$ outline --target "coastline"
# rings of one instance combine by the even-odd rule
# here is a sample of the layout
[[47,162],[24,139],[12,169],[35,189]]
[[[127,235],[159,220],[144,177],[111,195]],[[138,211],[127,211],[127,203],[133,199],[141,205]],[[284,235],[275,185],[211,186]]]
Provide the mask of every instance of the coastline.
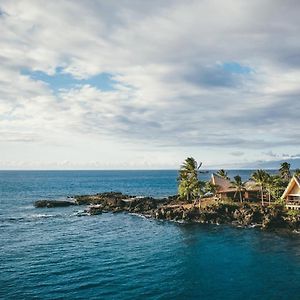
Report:
[[107,212],[117,213],[124,212],[140,215],[147,218],[184,223],[221,224],[227,224],[238,227],[251,228],[258,228],[264,230],[286,230],[291,232],[300,233],[300,214],[290,212],[281,205],[262,206],[258,204],[245,202],[241,203],[226,201],[208,201],[204,199],[202,204],[188,204],[178,201],[177,196],[170,196],[166,198],[158,199],[150,197],[139,197],[131,195],[127,195],[117,192],[109,192],[90,195],[76,195],[67,199],[66,201],[52,200],[39,200],[34,203],[35,207],[40,208],[69,206],[70,205],[77,205],[86,206],[83,212],[87,215],[98,215]]

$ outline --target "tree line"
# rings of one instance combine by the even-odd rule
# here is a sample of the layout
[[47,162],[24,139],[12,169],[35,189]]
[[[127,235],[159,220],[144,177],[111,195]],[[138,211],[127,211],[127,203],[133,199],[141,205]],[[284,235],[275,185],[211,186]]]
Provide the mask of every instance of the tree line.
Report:
[[[180,167],[178,179],[178,193],[180,198],[186,200],[187,202],[191,202],[196,199],[200,199],[206,195],[214,195],[217,193],[218,187],[210,181],[205,182],[199,179],[199,174],[203,173],[200,169],[203,163],[199,163],[192,157],[188,157]],[[253,172],[250,179],[253,180],[260,189],[260,194],[262,205],[267,197],[269,204],[272,200],[276,200],[280,199],[292,176],[291,165],[284,161],[276,174],[271,174],[264,170],[260,169]],[[233,176],[235,177],[231,181],[226,170],[221,169],[216,172],[216,174],[225,179],[230,180],[232,188],[236,190],[234,198],[239,194],[239,200],[243,202],[243,193],[246,189],[245,184],[240,175]],[[300,177],[300,169],[296,169],[292,174]]]

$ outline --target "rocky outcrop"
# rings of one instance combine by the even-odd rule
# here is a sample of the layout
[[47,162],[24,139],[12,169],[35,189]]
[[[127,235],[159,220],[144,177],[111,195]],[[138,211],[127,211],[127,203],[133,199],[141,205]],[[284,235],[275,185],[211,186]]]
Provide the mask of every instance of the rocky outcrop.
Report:
[[276,205],[266,207],[262,207],[259,205],[245,203],[241,204],[231,203],[216,203],[199,210],[196,206],[189,209],[185,209],[184,206],[162,206],[154,211],[153,217],[157,219],[173,220],[177,221],[194,222],[218,224],[230,224],[248,227],[260,227],[263,229],[276,229],[280,228],[296,230],[300,230],[300,215],[294,215],[292,216],[288,214],[284,207]]
[[101,204],[105,201],[110,202],[115,202],[115,201],[128,199],[135,198],[135,196],[131,196],[129,195],[123,194],[120,192],[107,192],[105,193],[100,193],[93,195],[78,195],[74,196],[75,200],[75,201],[78,205],[97,204]]
[[97,214],[101,211],[122,212],[122,211],[126,212],[146,214],[149,214],[159,206],[166,202],[162,200],[149,197],[140,198],[136,197],[130,198],[109,198],[105,197],[98,201],[96,205],[92,203],[85,211],[91,214]]
[[74,205],[88,205],[85,212],[91,215],[96,215],[105,212],[124,212],[135,213],[161,220],[207,223],[218,224],[232,224],[240,226],[251,226],[260,227],[263,229],[271,229],[284,228],[294,230],[300,230],[300,214],[288,212],[282,205],[272,205],[263,207],[259,204],[240,203],[228,202],[216,202],[199,209],[199,206],[187,205],[179,201],[177,195],[162,199],[157,199],[150,197],[140,197],[127,195],[116,192],[110,192],[91,195],[75,196],[73,201],[40,200],[35,203],[35,207],[50,207]]
[[296,231],[300,231],[300,213],[295,213],[297,214],[288,214],[282,218],[284,218],[284,220],[288,226],[289,229],[292,230]]
[[40,208],[45,208],[60,207],[64,207],[73,205],[77,204],[73,201],[69,201],[51,200],[39,200],[34,203],[34,205],[35,207]]
[[264,207],[260,210],[262,210],[262,228],[267,229],[285,228],[288,227],[288,223],[285,221],[284,216],[286,213],[282,206],[270,206],[268,207]]

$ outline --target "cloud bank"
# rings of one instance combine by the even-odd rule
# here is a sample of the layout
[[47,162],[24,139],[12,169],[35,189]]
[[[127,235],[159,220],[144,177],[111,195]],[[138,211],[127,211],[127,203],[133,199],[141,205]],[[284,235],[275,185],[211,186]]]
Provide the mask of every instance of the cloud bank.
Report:
[[[97,147],[103,147],[102,159],[113,163],[108,151],[120,156],[121,147],[125,147],[128,153],[120,163],[135,159],[138,154],[148,155],[152,150],[158,153],[169,151],[171,163],[177,163],[180,156],[186,153],[195,153],[213,162],[215,158],[212,153],[219,151],[220,156],[215,159],[220,163],[228,158],[257,160],[257,155],[277,149],[281,152],[298,153],[297,148],[300,144],[300,122],[298,116],[300,109],[300,42],[298,35],[300,24],[298,13],[300,6],[299,1],[238,1],[234,0],[218,1],[91,1],[45,1],[41,0],[19,1],[0,0],[0,24],[2,33],[0,39],[0,143],[3,160],[34,161],[34,146],[45,151],[45,161],[53,161],[52,147],[66,147],[67,143],[73,143],[74,163],[79,154],[88,155],[88,149],[83,153],[80,144],[87,138],[98,141]],[[55,158],[63,162],[68,155],[66,149],[64,154],[53,154]],[[30,143],[26,155],[17,147]]]

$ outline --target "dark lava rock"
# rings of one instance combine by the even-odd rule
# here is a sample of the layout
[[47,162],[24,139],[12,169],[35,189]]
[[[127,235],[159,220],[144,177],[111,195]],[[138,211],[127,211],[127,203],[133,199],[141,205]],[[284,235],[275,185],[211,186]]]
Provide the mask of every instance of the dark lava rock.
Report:
[[146,197],[144,198],[136,198],[126,202],[127,208],[128,211],[137,213],[148,212],[156,208],[161,201],[153,198],[151,197]]
[[64,207],[74,205],[77,203],[70,201],[51,200],[39,200],[34,203],[34,205],[35,207],[40,208],[45,208],[60,207]]
[[78,195],[74,196],[75,200],[78,205],[95,204],[99,204],[104,202],[108,204],[108,206],[113,206],[115,202],[116,201],[120,201],[126,199],[134,198],[134,196],[127,195],[120,192],[106,192],[104,193],[100,193],[93,195]]
[[285,217],[285,221],[288,225],[289,228],[293,230],[298,230],[296,231],[300,230],[300,211],[299,213],[290,215],[288,215]]
[[263,207],[257,204],[228,202],[215,202],[202,208],[194,206],[186,206],[176,195],[161,199],[157,199],[150,197],[140,197],[123,194],[119,192],[110,192],[106,193],[100,193],[92,195],[85,195],[75,196],[75,201],[41,200],[35,202],[35,207],[60,207],[78,204],[89,205],[84,212],[91,215],[95,215],[107,212],[117,213],[120,212],[126,212],[142,214],[145,216],[163,220],[172,220],[176,221],[227,224],[231,224],[249,227],[258,226],[264,229],[270,229],[285,228],[298,231],[300,228],[300,214],[287,211],[284,206],[276,205],[272,205]]
[[281,206],[269,206],[261,209],[265,212],[263,214],[262,227],[263,229],[267,229],[284,228],[288,225],[284,217],[285,213]]
[[91,215],[98,215],[102,213],[103,211],[103,206],[99,205],[93,205],[95,206],[91,206],[87,209],[84,211]]
[[193,207],[193,208],[187,210],[183,210],[182,215],[182,220],[189,222],[196,221],[199,219],[199,213],[200,213],[198,208]]

